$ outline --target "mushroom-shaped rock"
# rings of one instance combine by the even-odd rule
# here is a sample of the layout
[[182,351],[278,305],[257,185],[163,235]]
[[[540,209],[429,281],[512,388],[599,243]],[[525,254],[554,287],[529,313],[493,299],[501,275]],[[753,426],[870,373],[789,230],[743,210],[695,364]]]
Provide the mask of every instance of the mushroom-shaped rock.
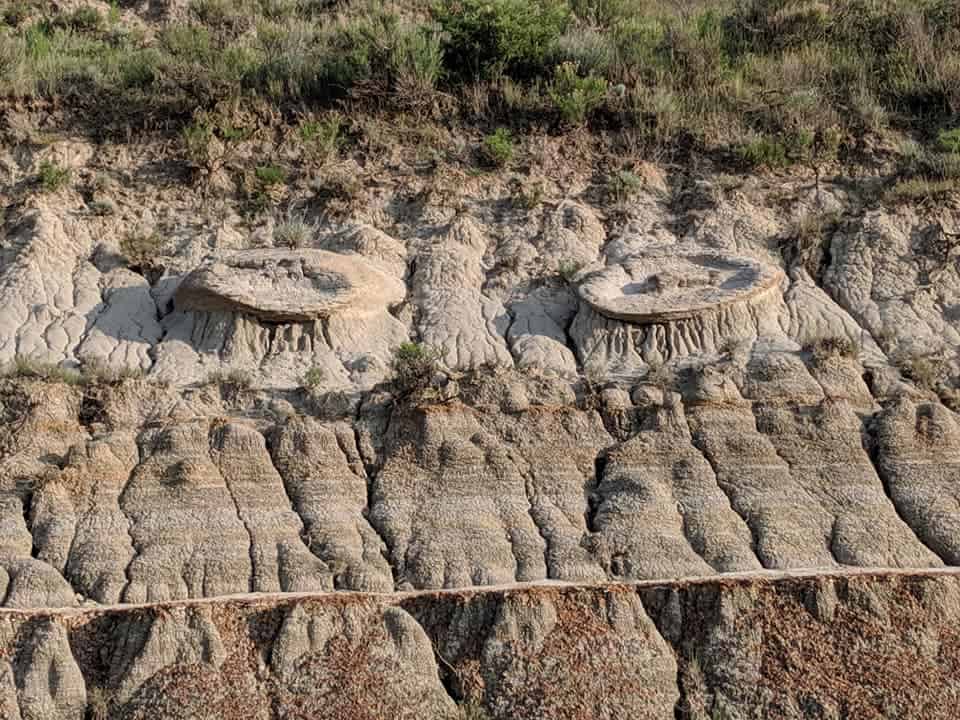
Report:
[[634,372],[675,358],[715,352],[729,343],[753,339],[769,333],[781,334],[776,322],[781,299],[779,288],[784,275],[779,269],[751,259],[699,249],[661,246],[623,257],[616,263],[584,271],[579,277],[578,292],[582,304],[571,330],[584,364],[608,371]]
[[286,250],[282,249],[262,249],[236,252],[224,257],[210,258],[188,275],[179,286],[174,299],[177,308],[181,310],[243,312],[269,322],[305,322],[330,315],[345,309],[389,306],[400,302],[406,293],[403,283],[366,260],[354,255],[346,255],[315,249]]

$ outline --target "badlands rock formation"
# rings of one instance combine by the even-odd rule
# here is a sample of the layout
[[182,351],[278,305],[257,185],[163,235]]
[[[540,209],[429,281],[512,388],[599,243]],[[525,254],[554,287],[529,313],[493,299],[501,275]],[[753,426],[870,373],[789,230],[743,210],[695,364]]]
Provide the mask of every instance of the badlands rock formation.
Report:
[[[493,186],[452,208],[387,192],[350,221],[319,223],[297,249],[279,247],[272,224],[252,227],[236,216],[177,224],[189,201],[177,198],[160,228],[157,253],[149,269],[121,261],[118,237],[124,226],[85,211],[82,198],[38,199],[8,212],[0,247],[0,361],[11,367],[0,389],[0,716],[28,720],[127,718],[461,718],[470,711],[494,718],[954,718],[960,710],[955,681],[960,535],[960,434],[955,387],[960,282],[945,232],[958,211],[862,210],[839,184],[824,181],[817,197],[795,183],[796,214],[834,206],[847,214],[812,261],[791,244],[794,217],[772,211],[763,186],[715,193],[707,206],[687,203],[653,167],[647,188],[614,218],[581,182],[523,215]],[[425,368],[412,389],[393,382],[398,346],[421,342]]]
[[960,618],[960,581],[955,573],[865,574],[765,578],[736,576],[688,582],[461,590],[434,594],[279,596],[131,608],[0,612],[0,634],[8,651],[0,662],[0,708],[5,718],[81,720],[85,717],[224,720],[288,718],[319,720],[401,718],[457,719],[465,707],[491,718],[632,718],[650,720],[764,717],[798,720],[813,717],[909,717],[949,720],[960,706],[960,692],[954,680],[960,654],[955,628]]

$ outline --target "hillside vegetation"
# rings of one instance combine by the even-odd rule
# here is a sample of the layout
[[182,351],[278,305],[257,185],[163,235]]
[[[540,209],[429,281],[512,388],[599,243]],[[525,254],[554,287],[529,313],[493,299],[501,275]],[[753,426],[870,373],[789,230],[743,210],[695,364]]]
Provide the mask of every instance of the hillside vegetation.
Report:
[[250,131],[232,119],[230,108],[254,100],[299,126],[302,140],[329,150],[338,140],[333,111],[406,114],[420,122],[474,127],[486,133],[507,125],[516,135],[536,129],[557,133],[584,125],[597,132],[620,134],[643,153],[721,152],[746,165],[774,167],[851,157],[882,148],[889,130],[912,139],[893,148],[903,158],[903,173],[951,183],[960,175],[960,6],[952,0],[765,0],[656,2],[652,0],[447,0],[393,3],[317,0],[195,0],[175,6],[159,24],[132,10],[130,1],[51,12],[48,3],[18,0],[3,10],[0,34],[0,93],[7,103],[44,100],[71,111],[73,118],[100,135],[144,128],[180,132],[188,148],[201,155],[212,137],[229,144]]

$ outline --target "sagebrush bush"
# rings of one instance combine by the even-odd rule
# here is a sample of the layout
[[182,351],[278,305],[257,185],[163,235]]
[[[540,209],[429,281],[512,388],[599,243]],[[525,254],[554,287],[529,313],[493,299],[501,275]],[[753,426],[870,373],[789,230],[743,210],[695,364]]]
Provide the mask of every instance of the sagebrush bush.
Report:
[[183,127],[181,134],[186,158],[189,163],[197,167],[209,167],[213,159],[212,148],[214,137],[214,127],[205,120],[197,120]]
[[303,383],[304,387],[313,391],[324,384],[326,378],[326,374],[322,367],[314,366],[307,370],[304,376]]
[[629,200],[637,194],[643,187],[643,180],[631,171],[622,169],[612,173],[606,180],[606,192],[607,196],[612,202],[620,204]]
[[124,258],[131,267],[142,268],[148,268],[155,264],[160,255],[164,240],[158,232],[132,232],[125,235],[119,242],[120,250]]
[[960,127],[947,130],[942,130],[938,135],[938,144],[941,151],[949,153],[960,155]]
[[80,372],[76,370],[62,367],[56,364],[45,362],[17,354],[14,359],[12,366],[7,369],[5,374],[19,378],[39,379],[47,382],[62,383],[72,385],[83,385],[84,379]]
[[754,167],[778,168],[787,165],[789,161],[786,148],[780,140],[767,136],[759,136],[746,141],[736,148],[737,155],[745,163]]

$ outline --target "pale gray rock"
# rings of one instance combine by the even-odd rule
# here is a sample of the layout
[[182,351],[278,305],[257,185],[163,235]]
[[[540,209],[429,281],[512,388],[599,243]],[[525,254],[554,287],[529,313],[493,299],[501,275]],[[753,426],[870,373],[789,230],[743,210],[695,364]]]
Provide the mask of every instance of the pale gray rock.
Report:
[[484,430],[475,412],[461,407],[430,408],[409,418],[393,418],[386,462],[372,482],[370,521],[387,543],[398,584],[422,588],[458,587],[544,579],[547,571],[544,559],[545,543],[531,517],[523,476],[512,461],[508,450],[494,436]]
[[778,357],[777,373],[749,373],[744,395],[756,401],[753,406],[757,430],[768,438],[778,454],[789,466],[793,479],[832,519],[821,516],[817,533],[827,539],[832,556],[839,564],[893,567],[921,567],[941,565],[939,558],[923,545],[899,516],[887,495],[862,442],[863,423],[846,399],[826,398],[801,363],[784,363],[788,355]]
[[95,315],[83,339],[76,348],[76,355],[82,361],[98,362],[109,368],[149,370],[153,362],[149,352],[160,340],[163,333],[157,309],[150,291],[150,285],[143,277],[123,268],[117,268],[100,278],[102,302],[94,311]]
[[958,366],[956,349],[960,344],[960,315],[948,310],[960,304],[960,274],[956,261],[958,247],[947,231],[956,221],[957,209],[943,208],[938,219],[926,217],[911,208],[892,210],[881,208],[867,212],[861,222],[834,235],[830,247],[831,262],[824,276],[824,287],[890,355],[942,353],[955,372]]
[[51,210],[39,209],[30,212],[22,219],[0,255],[0,341],[0,362],[9,362],[17,355],[51,363],[75,360],[75,349],[84,336],[91,316],[101,301],[97,268],[85,261],[92,249],[93,241],[82,224]]
[[432,239],[430,245],[417,256],[412,279],[412,299],[416,306],[418,331],[422,341],[440,352],[443,362],[452,369],[468,369],[487,364],[513,366],[513,361],[504,339],[509,325],[509,316],[501,303],[483,293],[484,277],[483,259],[487,243],[479,227],[466,217],[459,217]]
[[243,371],[261,387],[286,388],[302,385],[307,371],[321,370],[324,387],[371,386],[387,376],[390,353],[407,338],[406,328],[388,312],[390,307],[403,301],[406,289],[402,281],[364,257],[313,249],[243,251],[209,259],[182,281],[174,297],[178,310],[164,320],[166,335],[155,351],[156,361],[152,376],[180,385],[201,381],[214,372]]
[[541,232],[534,241],[535,247],[539,250],[545,272],[556,272],[561,269],[588,265],[596,260],[606,240],[606,233],[602,224],[594,211],[585,205],[569,200],[564,200],[545,213]]
[[711,574],[715,572],[755,570],[762,567],[753,551],[749,528],[733,510],[708,462],[692,444],[679,395],[669,394],[665,405],[656,412],[649,427],[609,451],[601,480],[596,490],[599,503],[591,524],[595,534],[592,540],[597,554],[608,573],[615,578],[639,579]]
[[920,402],[902,397],[889,404],[877,418],[875,430],[877,441],[878,465],[889,490],[890,496],[899,513],[924,543],[950,565],[960,565],[960,495],[956,482],[960,468],[960,426],[955,415],[937,402]]
[[17,679],[17,691],[21,720],[83,720],[86,709],[86,690],[83,677],[72,655],[67,630],[55,620],[47,619],[39,622],[33,627],[18,654],[17,665],[19,671]]
[[782,299],[780,292],[783,275],[779,269],[748,258],[712,253],[680,246],[648,248],[641,253],[626,256],[611,264],[587,269],[576,278],[582,305],[569,330],[586,371],[617,376],[637,376],[668,361],[689,356],[718,354],[733,344],[748,342],[766,335],[782,336],[778,321]]
[[562,374],[576,374],[577,362],[573,352],[568,346],[566,330],[576,311],[576,303],[568,288],[543,287],[535,291],[525,298],[510,305],[509,310],[513,318],[507,337],[517,368],[538,368],[552,370]]
[[126,569],[134,555],[129,534],[129,521],[120,509],[119,498],[137,461],[137,449],[132,437],[119,435],[74,446],[63,471],[40,487],[32,496],[31,521],[37,558],[49,563],[68,579],[75,590],[84,596],[102,603],[114,603],[119,601],[126,585]]
[[148,369],[152,364],[148,351],[162,337],[156,310],[145,279],[126,269],[118,268],[103,274],[90,260],[94,252],[94,242],[87,227],[64,214],[43,207],[25,214],[10,242],[0,253],[0,304],[4,309],[0,322],[0,363],[6,363],[18,356],[45,363],[76,365],[83,361],[96,361],[109,367]]
[[288,250],[271,249],[244,251],[212,258],[190,273],[179,285],[174,299],[177,309],[199,312],[226,312],[247,314],[269,322],[307,322],[345,310],[373,306],[388,306],[401,302],[406,294],[403,283],[381,270],[374,264],[355,256],[312,249]]
[[133,471],[120,500],[120,507],[131,522],[130,535],[136,554],[127,571],[129,582],[122,599],[135,603],[242,593],[252,590],[251,540],[225,479],[210,456],[210,428],[207,420],[180,421],[167,427],[147,431],[140,440],[142,460]]
[[406,246],[397,239],[372,226],[362,224],[348,227],[321,240],[321,244],[324,249],[340,253],[353,253],[372,260],[389,271],[392,276],[402,278],[407,273]]
[[293,510],[285,492],[282,479],[272,463],[262,434],[255,429],[238,423],[230,423],[210,429],[210,455],[225,481],[236,508],[237,515],[244,525],[249,535],[252,570],[250,589],[255,592],[300,592],[332,589],[332,574],[321,560],[309,552],[302,539],[303,525],[301,519]]
[[384,556],[386,548],[365,517],[368,479],[356,448],[352,429],[343,424],[330,427],[308,418],[292,417],[272,432],[270,447],[273,460],[282,477],[288,494],[296,511],[303,520],[307,544],[313,554],[322,559],[333,572],[336,588],[378,592],[391,592],[394,586],[391,570]]
[[782,459],[768,437],[758,431],[751,403],[743,399],[733,380],[708,369],[695,377],[695,387],[686,408],[686,417],[692,433],[692,441],[708,460],[716,475],[717,483],[730,499],[731,508],[749,525],[756,554],[765,568],[828,567],[836,564],[829,546],[833,517],[819,500],[794,479],[786,461]]
[[674,246],[663,248],[649,248],[642,254],[633,255],[599,269],[588,269],[577,278],[577,290],[580,297],[597,312],[606,317],[637,324],[663,323],[690,318],[719,310],[725,306],[749,303],[753,297],[777,290],[784,276],[778,269],[747,258],[688,250]]

